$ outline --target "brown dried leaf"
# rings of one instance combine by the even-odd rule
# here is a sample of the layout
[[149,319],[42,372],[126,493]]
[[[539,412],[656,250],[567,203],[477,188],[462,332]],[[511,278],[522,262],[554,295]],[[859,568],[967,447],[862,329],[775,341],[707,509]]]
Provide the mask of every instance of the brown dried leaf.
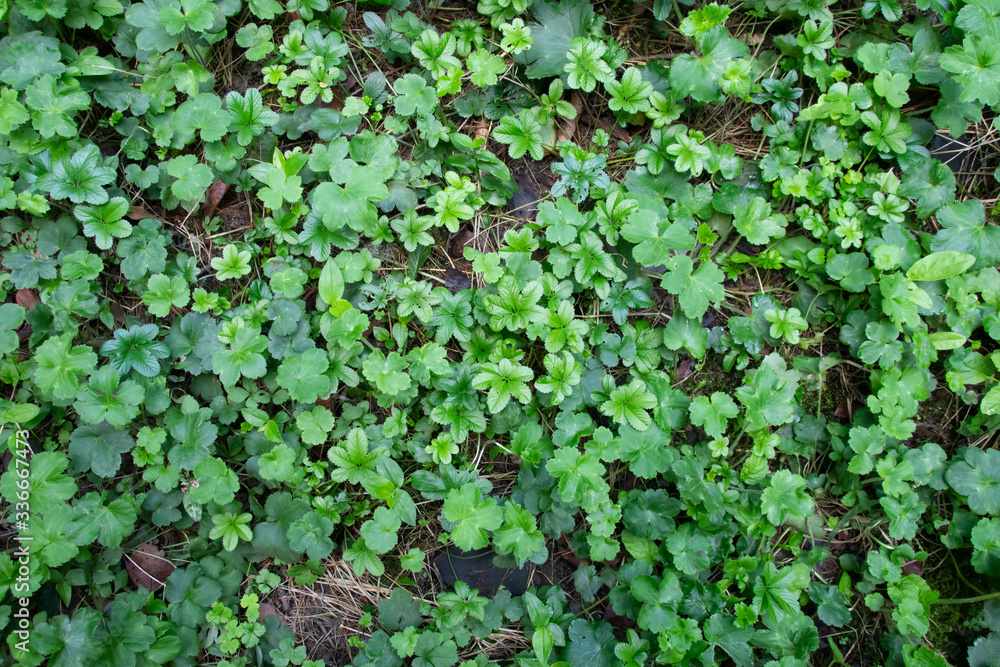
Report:
[[229,186],[221,181],[217,181],[208,188],[206,195],[204,214],[205,219],[212,217],[218,205],[228,191]]
[[40,299],[35,291],[30,289],[18,289],[15,297],[16,303],[28,311],[32,310],[37,304],[41,303]]
[[262,621],[269,616],[273,616],[283,623],[284,619],[273,604],[267,602],[259,603],[260,621]]
[[489,139],[490,131],[489,124],[483,123],[475,127],[473,134],[473,139],[481,138],[487,140]]
[[134,221],[150,218],[155,218],[156,216],[143,207],[138,205],[132,205],[130,210],[126,217]]
[[131,582],[138,587],[143,587],[152,592],[165,584],[166,580],[175,568],[164,552],[151,542],[146,542],[130,553],[126,555],[125,567]]
[[454,294],[461,290],[471,288],[472,284],[468,276],[463,272],[457,269],[451,268],[447,268],[445,272],[445,287]]
[[463,229],[456,234],[451,245],[451,254],[453,257],[460,258],[464,256],[464,247],[469,246],[479,249],[474,242],[474,235],[471,229]]
[[344,101],[346,97],[344,90],[341,86],[337,85],[332,89],[333,95],[331,102],[321,102],[321,106],[338,111],[342,111],[344,107]]
[[583,105],[582,99],[578,94],[574,92],[570,101],[577,113],[574,119],[557,118],[555,130],[555,135],[553,143],[557,145],[560,141],[567,140],[572,141],[576,132],[578,120],[581,114]]

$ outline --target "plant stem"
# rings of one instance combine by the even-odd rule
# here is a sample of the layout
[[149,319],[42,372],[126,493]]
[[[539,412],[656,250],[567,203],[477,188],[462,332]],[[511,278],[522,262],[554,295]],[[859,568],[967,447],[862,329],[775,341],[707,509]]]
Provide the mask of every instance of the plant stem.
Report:
[[984,601],[996,598],[1000,598],[1000,591],[973,597],[952,599],[939,599],[931,604],[966,604]]

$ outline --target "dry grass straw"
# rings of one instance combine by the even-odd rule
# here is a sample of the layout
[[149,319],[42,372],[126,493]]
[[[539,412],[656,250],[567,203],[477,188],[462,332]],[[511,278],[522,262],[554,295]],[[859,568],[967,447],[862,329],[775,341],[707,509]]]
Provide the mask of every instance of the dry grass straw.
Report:
[[[325,571],[312,585],[299,585],[287,578],[276,592],[274,597],[282,602],[282,616],[293,631],[296,641],[305,645],[310,659],[324,659],[328,665],[348,665],[358,651],[347,642],[352,636],[366,642],[378,626],[360,628],[360,621],[367,611],[377,618],[376,606],[400,585],[388,577],[377,578],[369,574],[357,576],[349,563],[335,557],[324,561]],[[530,649],[530,643],[520,628],[503,627],[484,638],[475,638],[458,652],[461,660],[468,660],[485,653],[491,660],[511,656],[518,652]],[[430,585],[416,599],[436,608],[436,595],[442,590],[433,576]]]

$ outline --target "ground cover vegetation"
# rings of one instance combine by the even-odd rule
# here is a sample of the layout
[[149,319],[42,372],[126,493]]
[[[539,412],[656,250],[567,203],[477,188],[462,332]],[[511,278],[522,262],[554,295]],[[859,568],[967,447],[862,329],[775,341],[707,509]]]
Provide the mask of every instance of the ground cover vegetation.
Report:
[[[1000,4],[995,0],[749,0],[731,5],[690,0],[527,0],[340,2],[321,0],[0,0],[0,292],[0,415],[7,437],[18,424],[35,450],[26,482],[4,455],[0,614],[6,659],[27,666],[266,665],[480,665],[993,665],[1000,650],[1000,374],[1000,240],[995,110],[1000,104]],[[289,590],[362,597],[340,654],[292,631],[277,596]],[[537,568],[524,593],[437,583],[430,560],[444,549],[493,550],[497,566]],[[15,632],[17,599],[29,598],[33,628],[27,645]],[[15,535],[31,539],[28,572],[13,557]],[[28,521],[14,520],[17,501],[31,506]]]

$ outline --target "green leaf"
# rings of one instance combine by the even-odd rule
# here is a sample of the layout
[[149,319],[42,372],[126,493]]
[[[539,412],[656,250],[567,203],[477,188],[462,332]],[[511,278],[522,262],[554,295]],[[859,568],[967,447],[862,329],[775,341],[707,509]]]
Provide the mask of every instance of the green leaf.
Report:
[[613,80],[606,84],[606,88],[610,96],[608,107],[613,111],[619,111],[629,114],[645,112],[651,108],[649,99],[653,91],[652,85],[643,80],[640,70],[634,67],[628,67],[622,75],[620,82]]
[[91,101],[87,93],[81,90],[78,84],[74,86],[63,85],[47,73],[27,87],[25,94],[25,103],[31,111],[32,125],[44,139],[49,139],[57,135],[68,138],[76,136],[78,129],[75,119],[75,112],[88,109]]
[[410,388],[411,381],[408,375],[404,372],[408,366],[407,361],[396,352],[390,352],[388,357],[378,350],[373,350],[364,360],[362,370],[365,378],[374,383],[379,391],[389,396],[394,396]]
[[217,350],[213,354],[213,369],[218,375],[220,380],[227,386],[233,386],[242,377],[254,379],[264,376],[266,369],[266,360],[261,353],[267,348],[268,338],[245,326],[237,330],[231,343],[227,346]]
[[159,12],[159,22],[170,35],[178,35],[186,31],[203,32],[209,30],[214,22],[213,5],[205,0],[179,0],[179,7],[174,3],[162,7]]
[[394,85],[396,96],[394,103],[397,113],[407,117],[415,114],[426,115],[432,113],[438,104],[437,97],[433,89],[427,85],[423,77],[417,74],[406,74],[396,81]]
[[103,204],[97,206],[87,205],[82,205],[75,207],[74,214],[80,222],[84,223],[83,230],[85,235],[94,239],[95,245],[104,251],[111,248],[116,238],[126,238],[132,234],[132,225],[124,219],[130,209],[128,201],[121,197],[116,197]]
[[752,607],[759,613],[763,613],[777,621],[781,621],[787,615],[794,616],[799,613],[798,592],[794,587],[796,577],[793,567],[788,567],[780,569],[771,562],[766,562],[761,573],[755,582],[753,588],[754,597]]
[[600,495],[607,492],[608,487],[603,478],[605,468],[594,454],[586,453],[582,454],[576,449],[572,447],[559,447],[546,465],[546,471],[558,480],[558,490],[559,494],[565,502],[572,503],[579,505],[585,502],[585,498],[590,494]]
[[50,393],[58,399],[71,399],[75,397],[79,386],[78,375],[91,373],[96,366],[97,356],[90,348],[82,345],[72,346],[74,335],[70,333],[61,336],[48,338],[36,351],[34,359],[36,364],[33,377],[38,389],[45,393]]
[[558,2],[541,0],[531,7],[536,22],[530,25],[532,44],[530,49],[523,56],[528,65],[526,73],[530,79],[546,79],[563,74],[567,60],[567,56],[573,40],[586,34],[595,21],[595,13],[591,4],[585,0],[562,0]]
[[331,306],[339,301],[343,295],[345,284],[342,272],[338,264],[334,260],[329,260],[325,263],[321,272],[318,285],[319,295],[324,302]]
[[566,55],[567,59],[564,69],[568,74],[567,84],[570,88],[581,89],[586,92],[592,92],[598,82],[607,83],[613,80],[613,71],[604,59],[607,49],[607,45],[600,41],[587,37],[578,37],[573,39]]
[[20,340],[15,330],[19,328],[24,321],[25,312],[24,308],[16,304],[7,303],[0,306],[0,355],[5,355],[12,352],[20,347]]
[[373,175],[372,169],[366,166],[353,168],[344,187],[329,182],[325,182],[316,187],[312,194],[313,205],[322,213],[323,225],[330,231],[340,231],[345,225],[356,230],[363,230],[368,222],[377,220],[377,211],[373,203],[385,199],[389,193],[384,183]]
[[972,267],[976,262],[976,257],[966,253],[951,251],[942,251],[933,253],[922,258],[912,265],[906,274],[907,278],[912,281],[930,281],[941,280],[960,275]]
[[798,387],[798,372],[788,371],[785,361],[775,353],[770,353],[764,360],[754,374],[750,384],[739,387],[735,392],[738,399],[746,408],[744,425],[748,430],[755,431],[764,428],[768,425],[775,426],[783,425],[793,418],[795,401],[794,397]]
[[786,470],[779,470],[771,476],[770,484],[764,491],[761,497],[761,507],[772,525],[779,526],[785,523],[790,517],[800,521],[805,519],[813,513],[814,502],[804,491],[806,484],[805,478]]
[[376,452],[370,452],[367,438],[361,429],[352,429],[348,434],[344,444],[333,448],[328,453],[328,457],[335,467],[331,474],[331,479],[340,482],[348,481],[354,484],[359,484],[375,472],[375,461],[378,456]]
[[511,158],[516,159],[528,153],[536,160],[541,160],[544,155],[542,133],[542,129],[533,111],[525,108],[515,116],[511,115],[504,116],[493,133],[493,137],[496,141],[508,145],[508,153]]
[[277,378],[278,385],[287,389],[292,399],[304,403],[314,403],[320,398],[327,398],[333,390],[333,385],[329,377],[325,374],[329,366],[329,358],[325,351],[318,349],[309,349],[298,355],[291,356],[284,359],[278,369]]
[[[27,482],[28,500],[33,512],[40,516],[45,514],[54,507],[63,506],[77,492],[77,484],[74,478],[64,473],[69,464],[66,454],[60,452],[40,451],[31,458]],[[0,491],[11,506],[18,502],[25,502],[17,496],[24,491],[19,481],[24,479],[18,472],[19,467],[12,464],[0,479]]]
[[100,658],[100,642],[108,636],[103,632],[101,615],[85,607],[71,617],[59,615],[44,623],[39,624],[32,638],[31,647],[38,650],[40,654],[49,656],[48,664],[61,667],[81,667]]
[[[232,125],[237,134],[237,140],[241,146],[247,146],[252,142],[253,138],[260,135],[267,129],[272,128],[279,118],[278,114],[265,107],[261,96],[258,90],[254,88],[248,88],[242,96],[234,91],[229,93],[226,97],[227,108],[232,117]],[[204,138],[204,128],[201,134]]]
[[136,444],[127,432],[116,429],[106,422],[100,424],[80,426],[70,435],[69,454],[75,472],[89,470],[101,477],[108,478],[116,474],[121,464],[121,454],[129,452]]
[[383,599],[378,603],[379,617],[379,622],[391,631],[401,630],[419,625],[422,621],[420,610],[421,602],[404,588],[395,586],[388,597]]
[[753,197],[748,204],[734,206],[734,225],[739,233],[743,235],[749,242],[759,246],[767,243],[773,238],[780,238],[784,236],[787,223],[785,216],[772,213],[771,205],[760,197]]
[[918,217],[924,218],[940,209],[941,207],[954,201],[956,188],[956,179],[953,171],[938,160],[924,160],[909,168],[904,174],[900,194],[917,201],[917,213]]
[[529,560],[537,564],[544,562],[548,556],[544,536],[538,528],[535,517],[526,509],[520,507],[508,501],[504,508],[504,524],[494,532],[494,546],[499,554],[513,554],[521,566]]
[[106,165],[97,146],[89,145],[68,156],[55,161],[50,172],[38,179],[37,184],[40,189],[47,192],[55,199],[67,199],[76,204],[86,203],[98,205],[109,201],[108,193],[102,186],[109,185],[115,181],[115,171]]
[[122,382],[118,371],[111,366],[105,366],[91,375],[87,389],[79,394],[74,406],[83,421],[90,424],[97,424],[105,420],[115,428],[126,428],[139,414],[139,407],[145,395],[145,391],[141,385],[131,381]]
[[899,582],[888,584],[889,597],[896,603],[896,608],[892,613],[892,618],[896,623],[900,633],[922,636],[929,630],[930,605],[937,600],[939,593],[930,589],[923,578],[913,574],[904,576]]
[[940,98],[930,118],[939,129],[947,129],[952,137],[959,138],[967,131],[970,122],[979,122],[982,117],[982,105],[962,100],[963,86],[954,79],[949,77],[940,83]]
[[871,130],[863,135],[862,139],[865,144],[873,146],[883,153],[893,152],[899,154],[905,153],[907,149],[906,141],[912,133],[912,128],[903,121],[898,111],[890,108],[879,115],[872,111],[866,111],[861,114],[861,119]]
[[658,580],[649,575],[640,575],[633,578],[630,584],[630,590],[634,598],[643,603],[638,616],[638,624],[641,628],[656,633],[662,632],[672,627],[677,619],[676,608],[684,596],[677,576],[672,572],[666,572],[662,580]]
[[713,540],[693,523],[685,523],[666,539],[667,548],[673,558],[675,568],[687,576],[693,576],[702,571],[708,570],[712,562],[710,556],[713,550]]
[[232,502],[240,485],[236,473],[228,468],[225,462],[218,458],[210,457],[197,463],[192,471],[199,484],[190,488],[189,493],[191,500],[196,503],[205,504],[212,502],[222,506]]
[[266,186],[258,191],[258,196],[267,208],[273,210],[277,209],[285,203],[294,203],[301,200],[303,190],[300,175],[290,175],[283,169],[275,165],[269,165],[263,181]]
[[994,515],[1000,512],[1000,451],[992,449],[987,451],[971,448],[965,451],[964,461],[957,461],[950,466],[946,474],[947,483],[958,493],[967,497],[969,509],[981,515]]
[[738,40],[729,37],[725,28],[720,26],[709,30],[698,43],[702,56],[683,54],[674,58],[671,64],[669,74],[670,87],[683,96],[691,96],[696,102],[714,102],[719,96],[718,80],[731,60],[749,54],[749,48]]
[[866,287],[874,282],[874,276],[869,268],[870,262],[866,253],[847,253],[836,255],[829,260],[825,267],[828,275],[831,279],[839,281],[842,288],[851,292],[863,292]]
[[385,554],[394,548],[398,542],[398,531],[401,526],[401,522],[397,514],[387,507],[380,507],[375,510],[373,518],[361,524],[360,534],[364,541],[366,546],[376,554]]
[[165,317],[170,313],[171,307],[175,306],[179,308],[188,304],[190,300],[190,292],[183,276],[169,277],[163,274],[157,274],[150,277],[146,291],[143,295],[143,301],[151,314],[160,317]]
[[537,216],[538,221],[545,225],[545,235],[548,240],[559,245],[566,246],[576,241],[578,231],[585,227],[587,221],[577,206],[565,197],[558,197],[554,206],[552,202],[544,202],[539,205]]
[[1000,27],[996,24],[1000,17],[1000,5],[994,0],[971,0],[963,5],[954,24],[967,34],[986,39],[1000,40]]
[[506,65],[502,57],[491,54],[484,49],[479,49],[469,54],[466,63],[470,76],[470,80],[475,86],[482,87],[496,85],[499,76],[506,71]]
[[527,367],[512,362],[508,359],[502,359],[497,363],[485,363],[480,367],[480,371],[473,379],[473,385],[478,389],[487,389],[487,406],[491,413],[497,413],[504,409],[512,398],[523,404],[530,402],[531,394],[527,385],[534,377],[534,373]]
[[873,85],[876,93],[885,99],[889,105],[896,108],[900,108],[907,104],[909,100],[909,96],[906,91],[909,87],[909,79],[905,74],[897,73],[893,74],[888,71],[884,70],[877,74],[873,81]]
[[974,550],[971,562],[977,572],[983,574],[994,575],[1000,567],[1000,519],[994,518],[981,518],[971,532],[971,540]]
[[711,397],[699,396],[693,399],[690,406],[691,423],[697,426],[702,426],[707,434],[713,438],[719,438],[724,435],[728,420],[738,416],[739,410],[735,403],[727,394],[720,392],[713,392]]
[[489,544],[488,532],[498,529],[503,524],[503,513],[493,498],[482,498],[482,493],[478,487],[470,483],[449,492],[444,502],[442,514],[445,520],[456,524],[451,530],[451,538],[455,545],[465,551],[483,548]]
[[30,116],[25,106],[18,102],[18,95],[17,91],[5,87],[0,90],[0,133],[9,135],[11,131],[29,120]]
[[669,438],[655,423],[642,430],[636,430],[630,425],[623,425],[619,430],[619,438],[621,449],[619,458],[629,463],[629,470],[639,478],[648,479],[653,479],[669,470],[676,457],[675,450],[669,446]]
[[976,270],[997,264],[1000,260],[1000,227],[986,223],[984,206],[981,201],[971,199],[963,202],[945,205],[937,213],[937,218],[942,228],[931,238],[931,248],[935,253],[945,251],[955,251],[975,256],[976,262],[972,268]]
[[312,410],[303,412],[296,418],[296,424],[300,429],[303,442],[313,445],[325,442],[329,432],[333,429],[335,422],[332,412],[322,406],[318,406]]
[[211,267],[217,271],[216,279],[222,281],[241,278],[251,272],[251,253],[246,250],[241,251],[233,244],[227,244],[223,249],[223,253],[222,257],[213,258],[210,263]]
[[292,482],[296,472],[294,465],[297,457],[294,451],[283,443],[278,443],[259,459],[259,469],[261,478],[268,480],[275,480],[281,482]]
[[[198,130],[202,140],[207,143],[221,140],[229,130],[232,119],[228,111],[224,110],[222,100],[213,93],[201,93],[179,105],[174,116],[174,122],[178,131],[191,134]],[[203,6],[212,7],[201,0],[188,0],[194,2],[201,2]]]
[[610,392],[608,399],[600,405],[601,412],[609,416],[618,424],[628,424],[637,431],[644,431],[650,427],[652,420],[647,410],[656,406],[657,402],[654,396],[646,391],[646,385],[641,380],[635,379],[628,385],[616,388]]
[[206,188],[211,185],[214,179],[212,171],[207,165],[199,164],[197,158],[192,155],[185,155],[172,159],[167,164],[167,173],[177,179],[171,186],[171,193],[181,201],[195,201],[201,198]]
[[726,296],[722,285],[725,275],[714,262],[707,260],[701,261],[697,269],[693,270],[693,261],[688,255],[675,255],[668,264],[668,271],[662,279],[662,286],[672,294],[677,295],[680,306],[686,316],[693,319],[701,319],[711,304],[719,304]]
[[[253,23],[248,23],[238,30],[236,34],[236,43],[247,50],[245,54],[248,61],[255,62],[263,59],[274,50],[274,45],[271,41],[273,37],[273,28],[269,25],[258,26]],[[237,131],[241,131],[240,122],[237,118],[237,113],[230,109],[233,116]],[[262,116],[261,121],[268,127],[266,118]]]
[[301,553],[305,553],[311,559],[319,560],[329,556],[333,548],[333,542],[328,538],[334,526],[332,521],[317,511],[311,511],[290,525],[288,532],[289,545],[295,550]]
[[436,632],[424,631],[420,635],[414,650],[413,667],[451,667],[458,662],[458,651],[455,642]]
[[104,505],[101,494],[92,491],[74,506],[76,517],[69,532],[75,532],[74,538],[80,544],[87,544],[97,539],[101,545],[110,548],[117,548],[134,530],[137,517],[136,504],[133,498],[124,495]]
[[114,332],[114,337],[101,345],[100,354],[109,358],[109,363],[123,375],[134,369],[142,375],[148,377],[155,377],[160,371],[159,359],[169,356],[169,351],[165,344],[157,340],[159,329],[156,324],[134,325],[127,329],[119,329]]
[[237,514],[229,512],[214,514],[212,518],[214,525],[209,534],[210,539],[222,539],[223,547],[226,551],[233,551],[240,541],[251,541],[253,537],[251,530],[248,525],[252,518],[251,513],[243,513]]
[[837,586],[824,585],[819,582],[813,582],[809,584],[808,592],[811,600],[817,604],[817,615],[821,621],[831,626],[840,628],[850,623],[852,616],[844,598],[844,595]]
[[949,46],[939,58],[941,68],[956,75],[956,80],[962,85],[961,102],[976,102],[986,105],[994,105],[1000,102],[1000,51],[997,47],[997,39],[985,39],[974,36],[966,36],[961,45]]

